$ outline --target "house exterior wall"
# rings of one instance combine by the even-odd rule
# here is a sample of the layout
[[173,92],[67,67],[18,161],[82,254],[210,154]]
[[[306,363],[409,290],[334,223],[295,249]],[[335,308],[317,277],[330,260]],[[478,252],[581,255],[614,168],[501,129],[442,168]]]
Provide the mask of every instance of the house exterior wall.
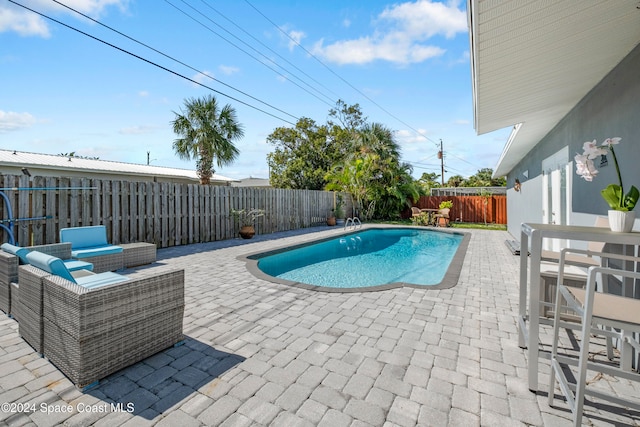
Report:
[[[570,162],[574,155],[583,151],[582,146],[585,141],[597,140],[600,144],[606,137],[622,137],[621,145],[616,146],[616,154],[619,162],[624,185],[626,190],[633,184],[640,189],[640,72],[640,44],[626,57],[570,111],[507,175],[508,195],[508,230],[515,237],[519,238],[521,222],[542,222],[542,161],[563,147],[568,146]],[[600,191],[609,184],[618,182],[612,155],[608,155],[608,166],[598,168],[600,174],[591,182],[587,182],[575,175],[575,168],[572,163],[572,184],[569,211],[569,223],[575,225],[592,225],[597,215],[606,216],[609,208],[600,195]],[[512,189],[516,178],[521,181],[522,191],[518,193]],[[523,176],[524,171],[528,171],[528,179]],[[636,220],[636,229],[640,222]]]

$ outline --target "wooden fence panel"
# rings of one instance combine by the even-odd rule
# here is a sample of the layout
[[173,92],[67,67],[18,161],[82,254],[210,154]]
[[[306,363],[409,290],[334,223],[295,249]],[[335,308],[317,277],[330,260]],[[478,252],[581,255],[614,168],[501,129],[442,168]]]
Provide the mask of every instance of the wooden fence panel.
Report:
[[450,212],[450,217],[452,221],[456,221],[476,223],[485,223],[507,224],[506,195],[494,195],[488,198],[478,196],[422,196],[416,205],[421,209],[437,209],[442,201],[449,200],[453,201],[453,207]]
[[[26,218],[26,221],[14,221],[12,231],[17,242],[22,245],[56,243],[59,239],[59,229],[67,227],[98,225],[106,225],[108,240],[114,244],[141,241],[153,242],[159,247],[235,238],[239,228],[230,214],[231,209],[264,209],[266,214],[255,222],[257,234],[264,234],[323,224],[334,205],[335,193],[322,191],[210,186],[146,182],[133,182],[78,178],[36,177],[0,175],[0,185],[8,189],[4,191],[11,206],[11,216],[5,199],[0,200],[0,218],[7,227],[9,219]],[[9,238],[4,236],[2,242]]]

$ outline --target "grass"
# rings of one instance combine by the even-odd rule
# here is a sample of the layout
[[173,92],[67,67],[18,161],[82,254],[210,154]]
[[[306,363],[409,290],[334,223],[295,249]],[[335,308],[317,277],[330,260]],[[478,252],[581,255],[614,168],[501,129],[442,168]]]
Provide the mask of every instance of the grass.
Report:
[[[451,228],[483,229],[492,230],[502,230],[506,232],[507,228],[506,224],[489,224],[479,223],[457,222],[451,222]],[[373,223],[388,224],[397,225],[412,225],[411,220],[409,219],[401,219],[399,220],[373,220],[368,222]]]
[[490,223],[485,225],[484,223],[467,223],[463,222],[457,223],[454,222],[450,224],[454,228],[460,228],[481,229],[496,230],[500,230],[507,231],[507,224],[492,224]]

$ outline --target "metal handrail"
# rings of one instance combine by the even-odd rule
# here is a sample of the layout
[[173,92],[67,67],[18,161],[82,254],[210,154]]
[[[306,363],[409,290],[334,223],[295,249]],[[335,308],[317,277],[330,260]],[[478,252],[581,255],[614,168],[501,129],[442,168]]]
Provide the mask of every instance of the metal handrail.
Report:
[[[358,217],[354,217],[352,218],[350,217],[345,221],[344,230],[351,229],[351,227],[355,230],[362,227],[362,224]],[[349,223],[351,223],[351,226],[349,226]],[[356,223],[357,220],[357,225]]]

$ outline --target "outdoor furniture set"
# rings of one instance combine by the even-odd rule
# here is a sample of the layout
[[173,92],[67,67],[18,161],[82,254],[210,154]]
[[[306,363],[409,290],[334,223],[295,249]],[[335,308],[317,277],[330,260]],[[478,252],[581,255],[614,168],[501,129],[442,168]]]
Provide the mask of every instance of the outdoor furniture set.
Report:
[[79,388],[85,390],[97,384],[100,379],[169,347],[180,344],[183,339],[184,287],[184,270],[169,270],[161,266],[119,273],[109,270],[107,266],[131,266],[155,261],[155,245],[140,243],[118,246],[106,244],[106,230],[101,226],[60,230],[61,238],[69,241],[58,244],[21,248],[4,243],[0,252],[0,309],[18,321],[20,335],[40,354],[47,358]]
[[[580,426],[583,413],[585,394],[613,402],[624,407],[640,408],[639,398],[624,399],[606,392],[600,387],[587,387],[587,371],[604,373],[633,381],[640,381],[638,370],[638,355],[640,351],[640,299],[632,294],[640,278],[638,271],[640,260],[636,253],[640,240],[640,233],[613,232],[608,228],[526,223],[522,225],[520,254],[521,258],[520,281],[519,345],[528,351],[528,378],[530,391],[538,390],[538,370],[539,358],[551,359],[551,372],[548,393],[549,404],[553,404],[556,379],[573,415],[573,425]],[[589,248],[599,247],[600,250],[563,249],[560,253],[553,282],[555,296],[549,300],[549,292],[540,292],[552,281],[551,267],[542,262],[543,253],[542,244],[544,238],[554,238],[590,242]],[[559,354],[560,328],[577,330],[578,355]],[[594,337],[605,337],[608,360],[601,361],[589,356],[589,346]],[[539,330],[541,324],[553,325],[552,352],[542,352],[539,347]],[[581,274],[566,275],[570,261],[588,269]],[[621,295],[610,294],[607,284],[612,277],[620,284]],[[617,342],[620,352],[620,357],[615,364],[612,342]],[[604,247],[605,243],[618,246],[615,250],[611,247]],[[596,292],[596,278],[602,289]],[[548,253],[544,253],[545,259],[551,259]],[[530,257],[523,255],[530,249]],[[622,253],[611,253],[621,248]],[[634,356],[637,363],[633,367]]]
[[421,209],[416,207],[412,207],[412,217],[419,217],[423,215],[427,215],[427,224],[438,227],[439,226],[449,226],[449,216],[450,208],[432,209],[427,208]]

